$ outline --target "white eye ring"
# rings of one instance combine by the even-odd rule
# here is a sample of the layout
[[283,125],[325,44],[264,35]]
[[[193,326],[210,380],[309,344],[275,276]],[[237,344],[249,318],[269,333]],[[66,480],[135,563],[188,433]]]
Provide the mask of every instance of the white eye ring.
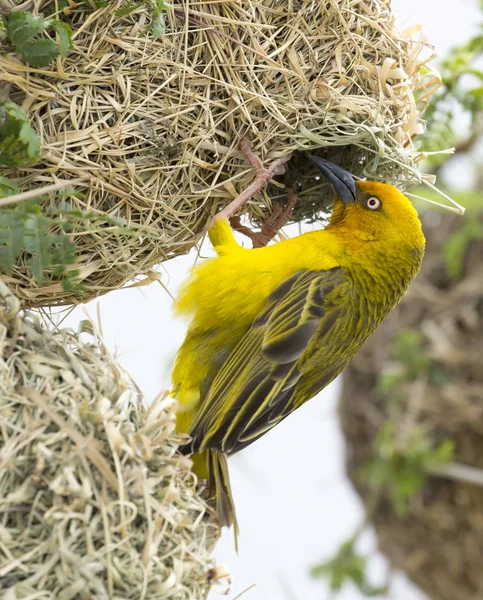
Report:
[[379,210],[382,204],[380,199],[375,196],[370,196],[372,197],[367,198],[366,203],[367,208],[371,210]]

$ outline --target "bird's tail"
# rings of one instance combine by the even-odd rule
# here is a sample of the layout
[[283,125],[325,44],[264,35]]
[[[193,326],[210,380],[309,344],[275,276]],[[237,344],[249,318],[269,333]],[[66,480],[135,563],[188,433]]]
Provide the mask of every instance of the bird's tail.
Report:
[[193,455],[193,470],[200,479],[207,479],[207,487],[208,501],[213,507],[221,526],[234,527],[235,546],[237,549],[238,533],[238,526],[236,518],[235,508],[231,488],[226,455],[221,451],[213,449],[209,449],[202,453]]

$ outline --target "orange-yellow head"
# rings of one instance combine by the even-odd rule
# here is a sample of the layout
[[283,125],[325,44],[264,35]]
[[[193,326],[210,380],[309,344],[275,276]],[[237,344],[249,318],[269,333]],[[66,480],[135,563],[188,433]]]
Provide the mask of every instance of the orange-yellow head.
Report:
[[336,196],[333,212],[327,229],[336,231],[340,237],[344,238],[346,243],[356,249],[363,246],[369,249],[367,242],[380,242],[373,245],[397,248],[403,246],[423,252],[425,241],[418,215],[411,202],[394,185],[368,181],[355,181],[352,175],[340,167],[317,157],[310,158],[334,189]]

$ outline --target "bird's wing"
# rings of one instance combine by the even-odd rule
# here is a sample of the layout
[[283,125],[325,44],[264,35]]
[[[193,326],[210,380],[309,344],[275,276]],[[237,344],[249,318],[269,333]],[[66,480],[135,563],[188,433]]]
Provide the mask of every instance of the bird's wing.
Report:
[[[347,286],[352,287],[350,279],[340,267],[323,271],[300,270],[276,288],[269,297],[265,308],[256,319],[226,360],[211,384],[190,429],[194,450],[203,450],[215,447],[231,455],[255,440],[285,417],[297,407],[294,401],[296,384],[308,368],[307,357],[314,353],[312,341],[317,340],[315,346],[326,345],[324,341],[329,335],[340,314],[341,304],[336,301],[347,294]],[[321,376],[325,367],[321,365]]]

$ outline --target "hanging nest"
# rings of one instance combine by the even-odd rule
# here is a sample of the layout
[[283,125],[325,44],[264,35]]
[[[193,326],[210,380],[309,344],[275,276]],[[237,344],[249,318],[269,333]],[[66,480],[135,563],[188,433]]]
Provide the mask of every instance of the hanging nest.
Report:
[[[483,213],[466,217],[426,214],[425,225],[428,247],[423,269],[399,307],[391,314],[354,359],[345,373],[340,404],[340,414],[347,447],[347,473],[368,508],[374,498],[374,490],[369,488],[362,473],[374,454],[375,441],[382,425],[390,421],[395,429],[395,438],[403,449],[415,431],[425,431],[429,442],[435,446],[447,440],[455,440],[454,462],[444,468],[434,469],[419,491],[410,499],[406,516],[398,514],[389,494],[384,493],[370,517],[376,531],[379,547],[395,568],[400,569],[433,600],[480,600],[483,596],[483,578],[481,572],[483,549]],[[387,361],[402,335],[409,331],[418,344],[406,357],[413,375],[401,379],[401,361]],[[399,385],[387,387],[388,377],[399,378]],[[386,389],[381,384],[385,379]]]
[[89,343],[69,330],[47,331],[36,317],[19,313],[19,302],[0,281],[0,588],[4,599],[80,599],[204,599],[216,571],[208,558],[219,535],[219,528],[207,514],[207,508],[196,492],[196,482],[187,459],[176,452],[179,440],[173,435],[174,419],[170,404],[166,399],[159,399],[146,411],[141,405],[131,380],[116,364],[99,340]]
[[[155,40],[149,25],[149,2],[131,3],[115,0],[98,9],[93,2],[68,1],[68,7],[57,11],[58,2],[37,0],[33,11],[64,20],[73,29],[73,46],[67,58],[58,58],[42,70],[22,63],[7,39],[0,43],[0,96],[23,106],[42,142],[42,159],[32,167],[3,171],[24,190],[80,179],[76,194],[67,198],[71,206],[89,212],[91,216],[68,233],[77,245],[77,276],[84,286],[81,294],[58,281],[40,285],[32,278],[27,251],[20,257],[11,275],[3,277],[26,306],[77,303],[116,289],[166,259],[186,252],[200,237],[209,219],[250,184],[254,175],[237,145],[245,135],[266,166],[275,158],[300,150],[316,151],[358,174],[398,183],[414,179],[418,156],[411,142],[422,126],[418,119],[438,81],[423,65],[423,41],[397,31],[388,0],[286,0],[226,0],[192,3],[175,0],[165,13],[165,34]],[[302,188],[293,219],[310,219],[331,203],[329,189],[317,181],[305,158],[295,156],[293,166],[288,168],[288,183]],[[258,223],[270,209],[272,198],[285,199],[284,179],[264,191],[246,208],[250,218]],[[43,207],[59,207],[58,195],[50,194]]]

